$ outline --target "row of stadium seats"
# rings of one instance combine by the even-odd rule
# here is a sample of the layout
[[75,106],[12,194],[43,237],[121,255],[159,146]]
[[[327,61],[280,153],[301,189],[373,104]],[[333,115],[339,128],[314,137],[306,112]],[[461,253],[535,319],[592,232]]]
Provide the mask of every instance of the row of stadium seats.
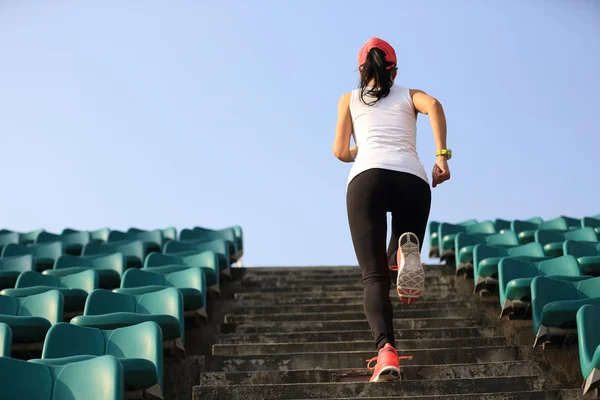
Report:
[[[123,239],[116,231],[104,230],[84,233],[93,240],[81,245],[80,255],[75,255],[74,242],[65,240],[44,242],[45,232],[17,234],[20,243],[5,243],[0,261],[0,377],[1,399],[20,399],[25,398],[54,399],[66,390],[76,394],[72,399],[122,399],[124,391],[142,393],[145,398],[163,399],[163,350],[167,349],[177,357],[185,357],[184,318],[193,316],[198,324],[207,321],[206,305],[209,291],[219,296],[221,276],[230,276],[230,264],[240,261],[244,251],[241,227],[213,230],[202,228],[186,229],[177,237],[173,229],[148,231],[128,230],[136,234],[161,232],[163,239],[159,240],[130,236],[121,241],[111,242],[111,238]],[[21,350],[42,349],[41,358],[26,361],[10,358],[14,348]],[[26,371],[45,378],[35,388],[27,378]],[[61,249],[52,254],[38,250],[49,246]],[[82,233],[67,231],[60,236],[71,238]],[[24,254],[14,254],[16,248],[29,250]],[[2,231],[2,235],[16,236],[14,232]],[[164,231],[173,233],[164,241]],[[89,377],[92,368],[97,377]]]
[[[580,219],[561,217],[546,221],[536,218],[526,221],[507,221],[501,220],[480,222],[471,220],[459,224],[431,223],[429,240],[432,246],[437,245],[446,263],[455,264],[457,275],[474,276],[474,292],[489,293],[497,291],[501,309],[499,318],[531,318],[535,339],[534,346],[568,342],[577,338],[585,392],[600,387],[600,215]],[[458,230],[449,227],[462,226]],[[451,249],[448,243],[454,244]]]

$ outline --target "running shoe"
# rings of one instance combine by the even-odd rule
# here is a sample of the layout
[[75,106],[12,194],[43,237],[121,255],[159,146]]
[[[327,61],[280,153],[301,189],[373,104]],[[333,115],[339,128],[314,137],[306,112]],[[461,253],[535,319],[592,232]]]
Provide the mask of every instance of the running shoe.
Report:
[[425,279],[423,265],[421,261],[419,239],[414,233],[408,232],[402,235],[399,239],[398,263],[397,292],[403,303],[408,304],[416,302],[424,290],[424,283]]
[[[373,374],[369,382],[381,382],[392,381],[400,379],[400,359],[412,359],[412,356],[401,356],[399,357],[395,348],[389,344],[378,351],[378,356],[366,361],[368,362],[367,366],[368,370],[373,371]],[[376,366],[372,368],[371,364],[374,360],[377,362]]]

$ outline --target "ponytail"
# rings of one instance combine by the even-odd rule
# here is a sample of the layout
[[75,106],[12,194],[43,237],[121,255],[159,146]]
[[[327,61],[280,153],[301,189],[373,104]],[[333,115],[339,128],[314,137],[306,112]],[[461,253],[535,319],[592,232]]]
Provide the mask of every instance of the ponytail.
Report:
[[[372,48],[367,55],[366,62],[360,66],[361,73],[360,88],[360,98],[363,103],[370,106],[376,104],[379,100],[388,96],[393,84],[391,73],[395,64],[385,61],[385,55],[384,51],[378,48]],[[364,98],[368,96],[376,98],[368,102]],[[370,81],[373,81],[373,85],[369,87]]]

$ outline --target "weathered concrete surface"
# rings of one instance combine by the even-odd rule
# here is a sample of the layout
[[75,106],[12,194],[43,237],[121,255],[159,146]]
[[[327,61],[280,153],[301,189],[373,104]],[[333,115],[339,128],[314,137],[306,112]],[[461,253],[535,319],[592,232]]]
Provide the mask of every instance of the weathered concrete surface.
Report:
[[[255,371],[309,369],[328,369],[365,368],[366,364],[365,360],[369,359],[377,355],[376,350],[370,351],[354,351],[319,353],[302,353],[236,356],[215,356],[207,357],[205,370],[210,372],[231,371]],[[454,348],[440,349],[416,349],[404,351],[400,349],[397,354],[414,356],[411,361],[405,361],[403,365],[417,365],[479,363],[522,360],[520,348],[516,346],[491,346],[487,347]]]
[[[277,354],[341,352],[348,351],[368,351],[373,349],[373,340],[368,340],[364,341],[325,342],[295,343],[271,343],[263,344],[259,343],[237,344],[219,344],[213,345],[213,355],[224,356],[257,355]],[[403,350],[426,349],[437,349],[498,346],[504,345],[507,340],[503,337],[477,337],[472,338],[430,339],[414,339],[396,340],[396,347]]]
[[[572,390],[543,391],[510,392],[512,393],[492,393],[470,394],[445,395],[433,396],[411,396],[409,400],[428,400],[432,399],[441,400],[579,400],[581,399],[579,390],[574,389]],[[388,400],[402,398],[397,395],[392,397],[368,397],[369,400]],[[332,400],[353,400],[356,398],[338,398]],[[307,399],[297,399],[300,400],[309,400]]]
[[228,398],[237,399],[248,398],[281,399],[293,399],[323,397],[327,398],[346,397],[370,397],[383,396],[393,393],[402,393],[403,397],[463,393],[484,393],[541,390],[544,378],[533,376],[520,376],[516,377],[504,377],[464,379],[449,379],[425,381],[421,380],[411,380],[391,382],[382,384],[358,383],[334,383],[271,385],[202,386],[196,386],[193,393],[194,399],[203,400],[212,400]]
[[[334,341],[340,342],[347,341],[351,341],[372,340],[372,333],[368,330],[345,331],[339,330],[332,331],[321,331],[290,333],[277,333],[247,334],[222,334],[217,337],[217,342],[221,344],[266,343],[312,342],[325,341],[329,342]],[[422,329],[418,330],[410,329],[396,330],[395,335],[396,339],[429,339],[468,338],[498,336],[494,328],[487,328],[471,327],[469,328],[446,328]]]
[[[360,369],[314,370],[272,371],[242,372],[230,372],[212,373],[204,372],[200,374],[200,385],[233,385],[306,383],[368,381],[372,373],[365,368]],[[532,375],[532,367],[528,361],[505,362],[470,364],[453,364],[413,366],[406,363],[402,368],[402,379],[407,380],[459,379],[468,378],[520,376]]]
[[[356,320],[352,321],[287,321],[283,324],[279,321],[258,321],[250,323],[225,323],[221,325],[221,333],[268,333],[277,332],[281,333],[296,332],[303,332],[323,330],[324,331],[344,331],[360,329],[365,330],[370,329],[366,320]],[[477,318],[430,318],[398,319],[394,320],[394,329],[422,329],[445,328],[472,327],[485,327],[492,326],[498,320],[483,317]]]

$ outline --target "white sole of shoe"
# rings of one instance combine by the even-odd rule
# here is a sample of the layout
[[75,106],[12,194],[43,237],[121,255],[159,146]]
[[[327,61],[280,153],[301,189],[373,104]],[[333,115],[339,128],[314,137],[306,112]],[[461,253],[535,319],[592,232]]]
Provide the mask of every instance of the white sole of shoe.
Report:
[[385,382],[398,380],[400,377],[400,372],[399,368],[391,366],[390,366],[382,368],[377,377],[376,377],[370,382]]
[[424,271],[421,263],[419,239],[415,234],[408,232],[402,235],[399,239],[399,258],[398,263],[399,267],[397,281],[397,292],[401,300],[406,304],[410,304],[416,302],[424,290]]

